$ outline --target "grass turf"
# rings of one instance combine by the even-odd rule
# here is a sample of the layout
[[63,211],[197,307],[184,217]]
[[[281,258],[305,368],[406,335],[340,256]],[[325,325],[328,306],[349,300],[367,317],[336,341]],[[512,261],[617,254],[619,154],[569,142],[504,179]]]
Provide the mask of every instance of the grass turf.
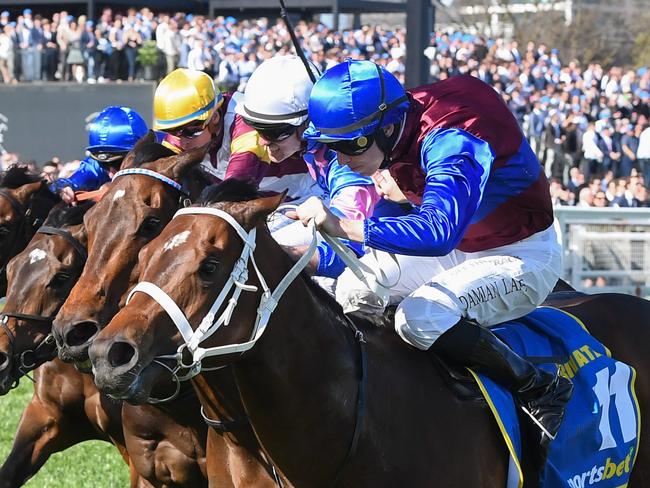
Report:
[[[87,487],[104,488],[127,487],[129,483],[128,469],[115,448],[109,443],[98,441],[88,441],[70,448],[63,452],[52,455],[47,462],[40,470],[25,486],[31,488],[83,488]],[[33,390],[31,382],[24,378],[19,388],[0,398],[0,459],[3,463],[10,451],[19,420],[25,406],[31,398]]]

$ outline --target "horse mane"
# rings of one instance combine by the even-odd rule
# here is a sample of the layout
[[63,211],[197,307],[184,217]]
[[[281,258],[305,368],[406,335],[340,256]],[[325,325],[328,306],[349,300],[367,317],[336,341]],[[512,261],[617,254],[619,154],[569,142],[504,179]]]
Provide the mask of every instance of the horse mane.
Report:
[[0,187],[15,189],[27,184],[34,183],[42,181],[42,178],[37,174],[30,172],[27,166],[16,164],[10,166],[7,170],[0,175]]
[[243,202],[259,198],[262,196],[253,182],[249,180],[242,180],[234,178],[229,178],[220,183],[209,186],[204,189],[197,201],[197,205],[204,206],[220,202]]
[[139,167],[144,164],[156,161],[159,159],[167,157],[174,156],[176,153],[167,147],[157,142],[148,142],[135,147],[133,155],[133,159],[134,167]]
[[79,225],[83,222],[83,218],[86,213],[94,204],[93,200],[88,200],[79,203],[77,206],[70,206],[63,202],[56,205],[50,212],[45,220],[44,225],[56,228],[61,228],[69,226]]

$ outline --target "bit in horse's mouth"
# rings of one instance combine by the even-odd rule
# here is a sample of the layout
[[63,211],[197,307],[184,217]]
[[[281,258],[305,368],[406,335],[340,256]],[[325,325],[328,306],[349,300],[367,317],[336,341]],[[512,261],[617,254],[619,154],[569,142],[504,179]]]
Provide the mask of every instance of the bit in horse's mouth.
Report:
[[83,373],[90,373],[92,370],[92,364],[90,359],[89,358],[85,360],[80,362],[75,362],[75,366],[77,370]]

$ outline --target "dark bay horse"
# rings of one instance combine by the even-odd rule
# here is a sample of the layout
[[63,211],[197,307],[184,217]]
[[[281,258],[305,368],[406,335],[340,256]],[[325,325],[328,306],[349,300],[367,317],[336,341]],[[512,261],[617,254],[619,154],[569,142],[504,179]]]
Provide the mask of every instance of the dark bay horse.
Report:
[[46,181],[38,175],[30,173],[26,167],[16,165],[11,167],[0,176],[0,296],[5,296],[7,287],[6,268],[9,260],[25,248],[37,229],[43,222],[54,205],[61,201],[58,196],[49,191]]
[[[263,447],[296,487],[416,487],[475,488],[504,486],[508,463],[505,445],[486,405],[460,400],[453,394],[427,356],[403,343],[393,330],[360,323],[367,352],[367,372],[364,376],[361,348],[340,307],[303,273],[289,285],[258,342],[248,351],[207,361],[206,367],[232,362],[242,401]],[[141,253],[140,281],[152,283],[175,302],[194,329],[213,305],[244,249],[242,237],[222,215],[182,215],[174,219]],[[158,379],[151,371],[160,371],[152,362],[157,357],[174,353],[184,340],[168,313],[147,292],[133,294],[131,300],[97,336],[90,350],[97,385],[104,391],[124,397],[146,394]],[[609,294],[591,297],[573,296],[553,303],[583,319],[598,339],[610,346],[614,355],[634,366],[640,373],[637,391],[643,412],[648,414],[650,402],[649,378],[650,360],[646,352],[650,331],[644,322],[650,315],[650,302],[633,297]],[[201,347],[243,344],[251,338],[261,296],[262,276],[272,291],[295,264],[269,236],[264,219],[281,201],[274,197],[242,203],[205,203],[231,215],[246,230],[257,229],[254,253],[260,273],[249,263],[247,284],[258,288],[242,293],[227,326],[219,328]],[[648,487],[650,463],[650,442],[643,438],[629,487]],[[172,249],[164,246],[180,234],[188,237]],[[208,378],[199,386],[208,391],[219,390]],[[365,414],[359,419],[359,397],[365,398]]]
[[[34,369],[34,393],[21,418],[10,453],[0,469],[0,487],[18,487],[37,472],[52,454],[83,441],[95,439],[110,441],[115,444],[125,461],[129,464],[121,423],[121,405],[108,399],[97,391],[91,377],[78,373],[73,366],[56,359],[56,348],[50,334],[52,320],[85,265],[85,233],[81,222],[89,203],[74,207],[68,207],[61,204],[54,208],[43,225],[24,250],[11,260],[7,268],[9,291],[3,317],[5,321],[0,330],[0,394],[6,394],[20,378]],[[139,483],[136,473],[131,468],[131,486],[146,486]]]
[[[82,369],[87,368],[87,350],[98,330],[106,324],[118,310],[131,281],[141,248],[158,234],[188,197],[165,181],[147,174],[131,174],[116,179],[102,199],[86,216],[84,220],[88,234],[88,260],[81,276],[56,318],[53,328],[59,347],[59,357],[66,361],[74,361]],[[207,449],[215,455],[205,468],[211,486],[226,487],[270,487],[276,485],[276,479],[247,422],[242,423],[243,409],[238,399],[231,402],[220,402],[218,395],[210,398],[210,408],[206,409],[211,418],[224,424],[215,424],[220,431],[209,429]],[[207,426],[200,414],[200,407],[194,391],[190,387],[185,396],[163,405],[152,406],[140,401],[138,406],[125,404],[123,408],[123,418],[128,450],[135,464],[143,457],[133,455],[138,450],[146,452],[153,449],[156,456],[165,454],[164,445],[158,442],[145,442],[147,429],[161,428],[167,424],[183,425],[205,434]],[[204,158],[206,147],[138,166],[176,182],[190,179],[189,199],[196,197],[202,187],[196,179],[197,165]],[[236,392],[232,372],[227,370],[212,373],[225,386]],[[129,442],[131,438],[141,439],[136,443]],[[228,432],[232,426],[236,431],[232,433]],[[188,456],[192,451],[184,450]]]

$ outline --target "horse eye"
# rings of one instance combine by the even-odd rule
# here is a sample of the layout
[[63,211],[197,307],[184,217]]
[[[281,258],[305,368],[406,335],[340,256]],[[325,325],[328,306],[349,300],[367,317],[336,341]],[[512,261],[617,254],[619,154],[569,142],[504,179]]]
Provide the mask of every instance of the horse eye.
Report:
[[207,260],[202,263],[199,268],[199,274],[202,278],[207,280],[211,279],[218,270],[219,269],[219,265],[218,261],[211,259],[212,260]]
[[5,237],[10,234],[11,230],[9,226],[5,224],[1,225],[0,226],[0,239],[4,238]]
[[55,288],[58,288],[66,284],[70,278],[70,274],[64,272],[60,272],[56,274],[55,274],[51,280],[50,285]]
[[145,237],[151,237],[155,235],[158,231],[160,227],[161,222],[159,218],[153,217],[147,217],[142,223],[139,229],[138,233]]

